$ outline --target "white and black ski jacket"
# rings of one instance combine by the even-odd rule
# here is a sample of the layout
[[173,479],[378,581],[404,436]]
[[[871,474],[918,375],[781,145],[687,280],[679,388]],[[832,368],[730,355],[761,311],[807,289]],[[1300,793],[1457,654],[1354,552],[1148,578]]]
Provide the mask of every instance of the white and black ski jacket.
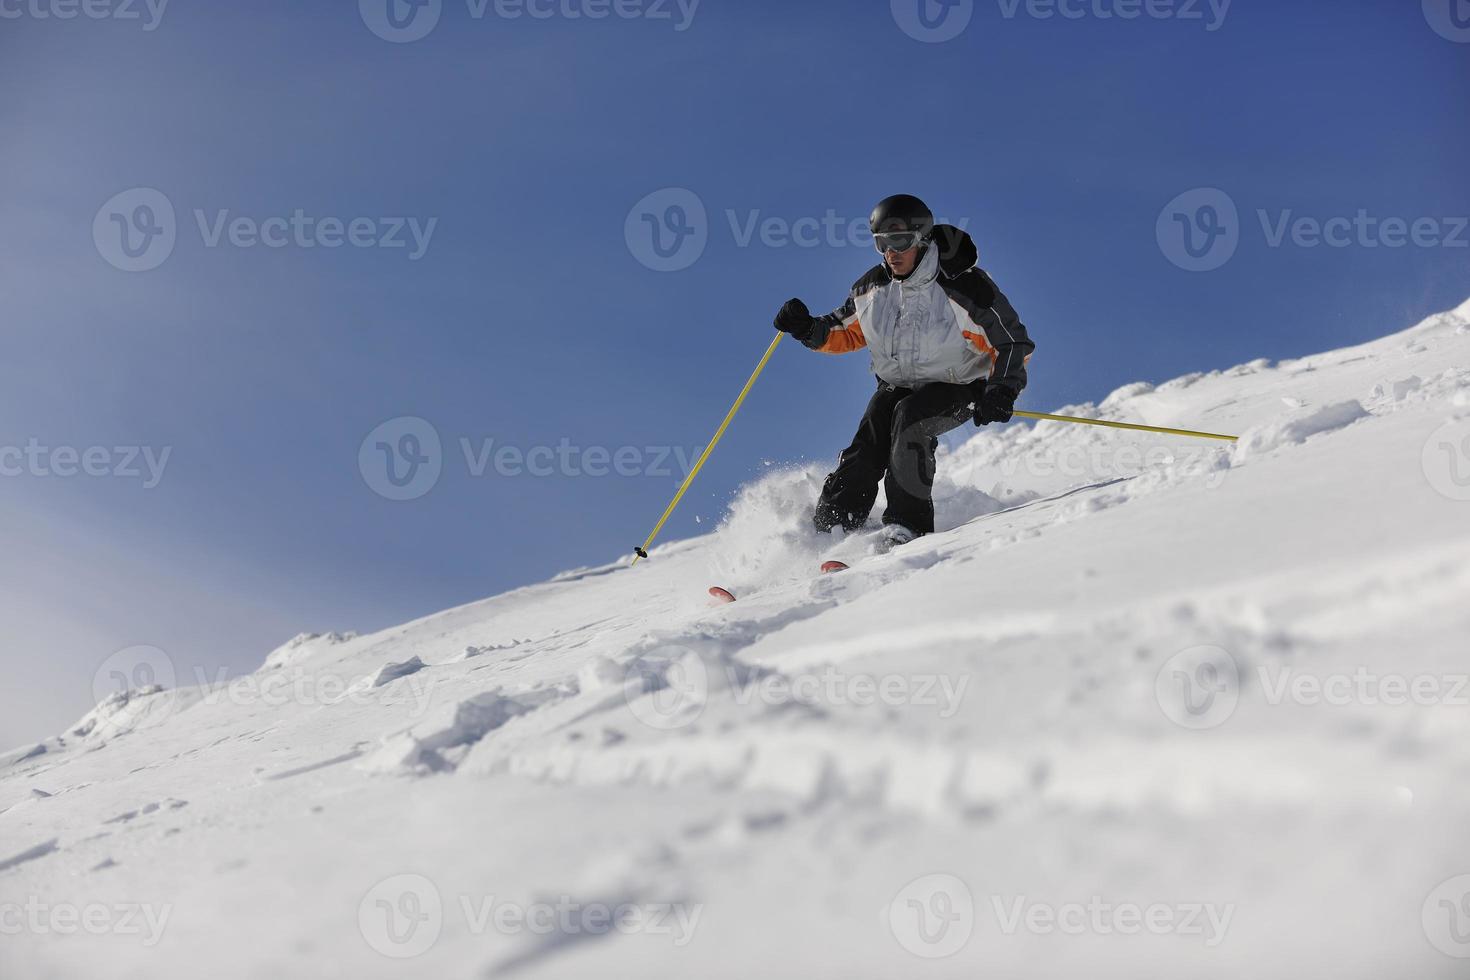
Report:
[[984,378],[1020,392],[1027,383],[1026,363],[1035,347],[1014,308],[986,273],[976,266],[950,279],[940,273],[939,249],[930,245],[913,273],[903,280],[895,278],[884,264],[879,264],[857,281],[843,307],[815,319],[811,330],[802,341],[808,348],[827,353],[847,353],[867,347],[874,375],[893,386],[909,388],[931,382],[966,383]]

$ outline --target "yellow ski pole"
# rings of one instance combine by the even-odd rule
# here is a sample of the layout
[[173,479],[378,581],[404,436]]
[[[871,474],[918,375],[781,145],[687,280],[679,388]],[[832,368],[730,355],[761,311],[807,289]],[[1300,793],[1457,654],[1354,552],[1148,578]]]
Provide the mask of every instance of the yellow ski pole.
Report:
[[775,351],[785,334],[778,332],[766,351],[707,446],[646,540],[642,547],[636,548],[632,565],[636,565],[639,560],[648,557],[648,550],[717,445]]
[[1103,420],[1092,419],[1016,410],[1013,415],[1034,419],[1067,422],[1133,430],[1235,442],[1239,439],[1235,436],[1190,430],[1159,427]]

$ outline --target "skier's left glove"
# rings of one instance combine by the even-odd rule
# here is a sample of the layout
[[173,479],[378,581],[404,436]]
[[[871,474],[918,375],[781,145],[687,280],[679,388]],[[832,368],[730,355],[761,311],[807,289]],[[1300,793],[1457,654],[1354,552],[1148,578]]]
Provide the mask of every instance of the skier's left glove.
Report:
[[955,278],[974,268],[978,261],[977,249],[970,235],[958,227],[943,224],[935,226],[933,233],[933,246],[938,250],[941,271],[945,278]]
[[1006,385],[995,383],[987,383],[975,403],[974,420],[976,426],[983,426],[995,422],[1009,422],[1013,418],[1015,401],[1018,394]]

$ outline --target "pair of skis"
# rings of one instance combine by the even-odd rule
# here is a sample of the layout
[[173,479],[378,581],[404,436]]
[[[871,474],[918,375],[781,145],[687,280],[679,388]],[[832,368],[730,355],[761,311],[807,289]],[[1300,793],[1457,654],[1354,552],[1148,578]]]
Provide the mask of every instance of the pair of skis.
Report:
[[[707,590],[710,596],[724,603],[732,603],[738,600],[736,596],[727,589],[717,586],[712,586]],[[850,567],[841,561],[831,560],[823,563],[820,569],[822,573],[829,574],[846,570]]]

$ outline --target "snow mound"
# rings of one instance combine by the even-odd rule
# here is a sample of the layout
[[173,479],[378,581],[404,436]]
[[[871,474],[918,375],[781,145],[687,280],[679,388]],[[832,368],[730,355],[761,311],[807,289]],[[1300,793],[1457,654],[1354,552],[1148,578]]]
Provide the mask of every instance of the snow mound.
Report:
[[261,669],[268,670],[280,668],[297,664],[323,650],[356,639],[358,634],[354,632],[331,632],[327,633],[300,633],[268,654]]
[[416,655],[403,662],[390,662],[383,665],[368,678],[364,680],[362,687],[369,688],[379,688],[401,678],[409,676],[423,670],[426,666],[420,657]]
[[463,753],[453,751],[465,749],[515,717],[531,710],[533,705],[497,692],[488,692],[457,703],[410,731],[386,737],[381,747],[358,764],[360,770],[374,774],[408,775],[449,770]]
[[138,688],[131,688],[108,695],[69,729],[70,735],[94,742],[102,742],[128,733],[138,728],[161,722],[175,708],[175,695],[157,684]]
[[0,753],[0,769],[25,762],[46,753],[49,749],[45,743],[34,744],[22,746],[15,749]]
[[1235,462],[1241,462],[1286,446],[1297,445],[1314,436],[1344,428],[1367,416],[1367,412],[1358,400],[1348,400],[1308,411],[1299,411],[1288,416],[1251,429],[1239,437],[1233,457]]

